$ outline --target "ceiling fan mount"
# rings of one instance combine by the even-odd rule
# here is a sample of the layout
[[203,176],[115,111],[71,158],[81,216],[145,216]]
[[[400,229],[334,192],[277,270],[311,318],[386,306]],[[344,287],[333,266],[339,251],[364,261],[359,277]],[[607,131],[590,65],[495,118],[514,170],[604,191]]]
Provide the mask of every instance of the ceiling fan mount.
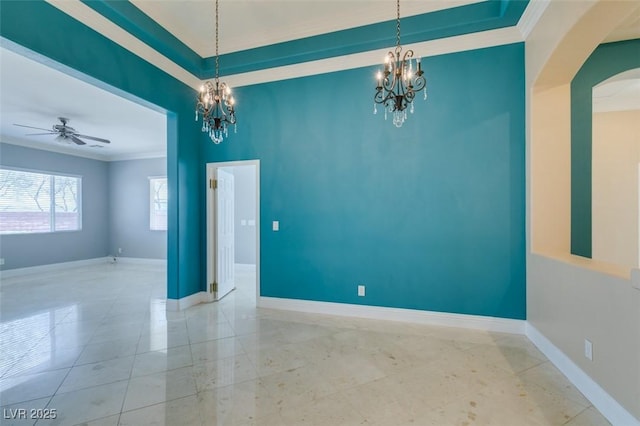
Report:
[[45,131],[48,133],[38,133],[26,134],[29,136],[52,135],[56,135],[55,140],[59,142],[73,143],[77,145],[85,145],[88,143],[81,139],[88,139],[107,144],[110,144],[109,140],[92,136],[80,134],[73,127],[66,125],[71,119],[64,117],[57,117],[61,124],[54,124],[51,129],[47,129],[24,125],[14,123],[15,126],[28,128]]

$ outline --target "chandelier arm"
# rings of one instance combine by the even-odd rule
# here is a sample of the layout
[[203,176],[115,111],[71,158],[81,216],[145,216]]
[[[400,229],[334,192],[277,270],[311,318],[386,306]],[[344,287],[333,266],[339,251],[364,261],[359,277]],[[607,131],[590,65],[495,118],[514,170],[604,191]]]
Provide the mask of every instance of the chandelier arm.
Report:
[[386,105],[390,102],[395,102],[395,94],[392,92],[387,92],[385,96],[382,90],[377,92],[374,96],[374,100],[377,104],[381,104]]
[[422,90],[426,87],[426,81],[424,77],[422,76],[414,76],[414,79],[412,80],[413,90],[414,92],[418,92]]
[[385,66],[385,70],[383,84],[383,88],[387,91],[393,91],[395,87],[396,83],[397,64],[396,55],[392,52],[388,52],[387,56],[387,63]]
[[414,53],[413,50],[409,49],[403,55],[402,63],[405,63],[412,58],[413,58]]

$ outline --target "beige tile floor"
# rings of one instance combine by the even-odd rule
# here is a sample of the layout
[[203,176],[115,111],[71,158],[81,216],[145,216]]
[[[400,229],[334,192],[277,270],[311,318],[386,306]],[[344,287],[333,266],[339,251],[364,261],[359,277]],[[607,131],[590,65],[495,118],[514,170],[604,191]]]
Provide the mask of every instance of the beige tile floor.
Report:
[[[70,425],[271,425],[275,426],[332,425],[608,425],[607,421],[524,336],[420,325],[256,309],[254,273],[242,268],[237,272],[238,288],[219,303],[202,304],[181,312],[165,312],[165,271],[164,267],[109,264],[3,279],[0,296],[0,400],[3,425],[51,424]],[[18,414],[50,415],[55,409],[56,419],[10,419]]]

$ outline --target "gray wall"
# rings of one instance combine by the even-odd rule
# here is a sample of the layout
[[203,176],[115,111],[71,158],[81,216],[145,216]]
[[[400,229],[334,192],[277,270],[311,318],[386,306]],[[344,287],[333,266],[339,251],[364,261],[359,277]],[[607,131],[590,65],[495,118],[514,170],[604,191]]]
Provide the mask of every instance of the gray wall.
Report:
[[108,180],[109,170],[106,162],[0,143],[0,165],[44,172],[78,175],[82,175],[82,230],[78,231],[33,234],[5,235],[0,236],[0,257],[5,258],[5,265],[0,267],[4,270],[102,257],[108,255],[109,229],[109,218]]
[[[256,229],[255,225],[256,217],[256,166],[240,166],[224,168],[234,174],[235,192],[234,216],[235,226],[235,262],[242,264],[256,264]],[[252,226],[249,221],[254,221]]]
[[119,161],[109,162],[109,226],[111,231],[109,238],[109,254],[117,254],[118,248],[122,248],[121,257],[167,259],[167,231],[151,231],[149,223],[149,177],[166,176],[166,158],[151,159]]

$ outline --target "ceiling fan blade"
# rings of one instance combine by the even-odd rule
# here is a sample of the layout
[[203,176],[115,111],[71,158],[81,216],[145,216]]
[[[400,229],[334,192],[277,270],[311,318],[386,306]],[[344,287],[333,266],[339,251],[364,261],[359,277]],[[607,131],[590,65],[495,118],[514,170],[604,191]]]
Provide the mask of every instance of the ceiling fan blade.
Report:
[[110,141],[105,139],[80,134],[76,134],[76,136],[81,137],[87,139],[93,140],[104,143],[110,143]]
[[86,142],[83,141],[76,136],[74,135],[70,135],[69,137],[75,144],[80,145],[86,145]]
[[34,129],[47,131],[51,132],[51,129],[47,129],[36,127],[24,125],[14,123],[13,125],[21,127]]
[[49,132],[47,133],[39,133],[25,134],[25,136],[29,136],[42,135],[50,135],[57,134],[57,132]]

